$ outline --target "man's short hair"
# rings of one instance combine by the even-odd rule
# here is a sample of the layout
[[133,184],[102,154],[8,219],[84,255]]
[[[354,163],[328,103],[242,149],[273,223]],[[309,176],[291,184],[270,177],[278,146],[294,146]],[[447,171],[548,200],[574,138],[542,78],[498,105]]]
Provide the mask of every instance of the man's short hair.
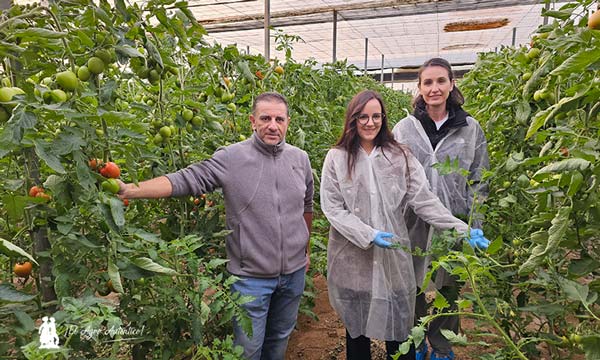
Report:
[[285,97],[282,95],[276,92],[266,92],[257,96],[254,101],[252,107],[252,114],[255,115],[255,112],[257,104],[262,101],[267,102],[277,102],[282,103],[285,105],[286,109],[286,115],[289,116],[289,108],[288,103]]

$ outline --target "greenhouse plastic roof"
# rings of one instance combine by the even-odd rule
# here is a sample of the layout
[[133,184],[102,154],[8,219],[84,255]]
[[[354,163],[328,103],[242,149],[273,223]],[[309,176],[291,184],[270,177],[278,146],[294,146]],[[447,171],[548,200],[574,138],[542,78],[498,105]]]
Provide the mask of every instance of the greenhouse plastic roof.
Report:
[[[354,0],[270,0],[271,26],[289,35],[298,35],[304,40],[293,44],[293,58],[299,62],[312,57],[319,63],[331,62],[333,58],[333,12],[337,12],[337,39],[336,60],[346,60],[363,70],[365,61],[365,38],[368,38],[368,70],[380,69],[383,55],[384,68],[416,67],[430,57],[441,56],[455,64],[475,62],[478,52],[493,51],[499,47],[512,45],[514,32],[516,45],[529,43],[532,32],[543,22],[541,1],[519,0],[386,0],[375,1]],[[189,5],[196,17],[209,33],[209,39],[225,45],[235,44],[243,51],[249,50],[251,54],[264,53],[264,0],[190,0]],[[271,30],[270,57],[284,59],[284,53],[275,50],[274,38],[275,30]]]

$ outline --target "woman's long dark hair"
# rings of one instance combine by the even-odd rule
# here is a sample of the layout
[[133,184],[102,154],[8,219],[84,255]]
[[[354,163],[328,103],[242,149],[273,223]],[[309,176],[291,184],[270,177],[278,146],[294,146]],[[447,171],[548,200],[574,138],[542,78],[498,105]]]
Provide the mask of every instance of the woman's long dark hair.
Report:
[[[443,68],[447,70],[449,79],[452,83],[455,77],[450,64],[448,61],[442,58],[433,58],[426,61],[420,68],[418,72],[418,85],[421,86],[421,77],[422,73],[426,68],[434,66],[438,66]],[[464,103],[464,96],[454,83],[453,89],[450,93],[447,101],[449,106],[454,108],[457,107],[461,107]],[[421,107],[425,106],[425,101],[420,93],[413,101],[413,108]]]
[[406,150],[397,142],[396,142],[392,133],[389,129],[387,115],[383,99],[378,92],[370,90],[363,90],[354,96],[350,101],[347,107],[343,132],[335,147],[343,149],[347,152],[348,177],[351,178],[351,174],[353,173],[360,144],[360,139],[357,128],[357,119],[368,102],[375,99],[379,102],[383,116],[380,130],[374,140],[375,146],[381,147],[382,151],[386,149],[391,150],[397,150],[401,152],[407,161]]

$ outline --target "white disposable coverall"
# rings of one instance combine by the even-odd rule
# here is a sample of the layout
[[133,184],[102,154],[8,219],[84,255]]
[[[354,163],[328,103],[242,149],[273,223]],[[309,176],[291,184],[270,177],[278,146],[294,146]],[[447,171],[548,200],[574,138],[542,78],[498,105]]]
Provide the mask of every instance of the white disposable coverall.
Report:
[[[486,138],[478,122],[470,116],[465,117],[468,125],[450,129],[447,135],[439,142],[434,150],[428,137],[419,120],[414,115],[410,115],[396,124],[392,130],[396,141],[409,147],[411,151],[421,164],[430,182],[432,191],[437,195],[445,206],[455,215],[469,216],[475,192],[482,198],[488,195],[488,188],[486,183],[479,183],[483,170],[489,167]],[[427,249],[433,233],[429,225],[417,217],[411,210],[407,208],[406,221],[412,244],[423,249]],[[456,173],[440,176],[438,172],[432,165],[444,161],[449,158],[453,160],[458,158],[460,168],[469,170],[469,174],[466,178]],[[421,287],[430,260],[422,257],[413,257],[417,285]],[[451,285],[455,283],[445,271],[439,271],[436,277],[436,284],[440,287],[446,285]],[[475,219],[472,226],[476,228],[481,227],[481,219]],[[470,180],[475,182],[470,188],[466,183]]]
[[411,247],[404,219],[404,207],[409,206],[421,217],[436,228],[445,229],[454,228],[460,232],[467,232],[467,224],[454,217],[429,189],[429,184],[422,167],[409,151],[405,149],[406,157],[398,150],[378,149],[370,156],[361,148],[358,153],[353,174],[349,178],[346,150],[334,148],[329,151],[324,162],[320,192],[322,209],[331,224],[328,247],[328,286],[330,303],[339,315],[351,337],[355,338],[361,335],[387,341],[401,341],[406,339],[413,324],[416,287],[411,255],[400,249],[382,249],[371,244],[377,230],[396,234],[390,241]]

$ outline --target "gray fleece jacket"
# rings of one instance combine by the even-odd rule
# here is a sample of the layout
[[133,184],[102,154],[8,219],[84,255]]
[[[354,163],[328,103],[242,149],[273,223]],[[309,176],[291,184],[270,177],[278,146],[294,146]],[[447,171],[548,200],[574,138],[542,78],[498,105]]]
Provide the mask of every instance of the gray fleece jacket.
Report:
[[236,275],[258,277],[274,277],[284,274],[289,274],[305,266],[307,262],[306,255],[309,234],[303,214],[313,212],[313,177],[308,155],[300,149],[285,143],[285,140],[277,145],[267,145],[254,134],[247,140],[218,149],[210,159],[191,165],[177,172],[166,175],[173,187],[173,196],[198,195],[213,191],[218,187],[222,188],[225,200],[226,218],[227,229],[232,230],[226,241],[226,248],[229,261],[227,267],[229,272]]

